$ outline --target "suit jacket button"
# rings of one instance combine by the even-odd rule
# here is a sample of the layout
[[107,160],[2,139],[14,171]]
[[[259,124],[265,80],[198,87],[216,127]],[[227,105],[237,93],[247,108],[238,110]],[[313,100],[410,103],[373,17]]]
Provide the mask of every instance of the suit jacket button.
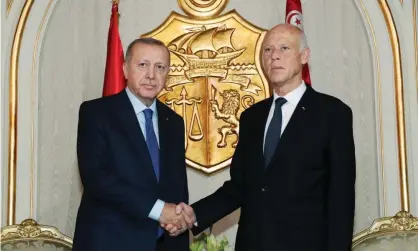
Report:
[[264,192],[268,191],[267,190],[267,186],[263,186],[265,187],[262,187],[261,191]]

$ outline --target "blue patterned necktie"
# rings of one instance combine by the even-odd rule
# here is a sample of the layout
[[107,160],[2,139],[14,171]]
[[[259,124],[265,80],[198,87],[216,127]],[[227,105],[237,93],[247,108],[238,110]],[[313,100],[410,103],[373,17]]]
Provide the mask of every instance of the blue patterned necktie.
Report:
[[[152,119],[153,112],[150,108],[143,110],[145,117],[146,139],[146,141],[149,152],[154,170],[157,179],[159,182],[159,176],[160,172],[159,165],[159,150],[158,143],[154,129]],[[158,229],[157,238],[161,236],[164,232],[164,230],[160,227],[158,227]]]
[[265,140],[264,154],[265,160],[265,167],[267,167],[271,160],[277,147],[281,135],[282,121],[282,111],[281,109],[282,105],[286,103],[288,101],[284,98],[280,97],[275,100],[275,107],[274,114],[270,122],[267,132]]
[[154,170],[154,171],[156,175],[158,181],[159,179],[159,167],[160,169],[159,162],[159,150],[158,143],[154,129],[152,119],[153,112],[150,108],[143,110],[145,117],[146,139],[146,141],[149,152]]

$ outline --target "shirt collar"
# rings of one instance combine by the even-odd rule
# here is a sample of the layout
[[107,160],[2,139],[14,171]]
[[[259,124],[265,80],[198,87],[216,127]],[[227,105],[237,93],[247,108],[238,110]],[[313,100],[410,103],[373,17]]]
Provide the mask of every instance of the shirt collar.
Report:
[[157,114],[156,104],[156,100],[154,100],[150,107],[148,107],[134,95],[128,87],[125,88],[129,99],[134,109],[136,115],[137,115],[142,112],[146,109],[150,108],[153,112],[153,116],[156,116]]
[[[283,96],[287,101],[289,103],[295,106],[297,106],[298,103],[302,97],[304,93],[307,88],[304,81],[302,81],[302,82],[297,88]],[[273,90],[274,101],[275,100],[281,96],[277,95]]]

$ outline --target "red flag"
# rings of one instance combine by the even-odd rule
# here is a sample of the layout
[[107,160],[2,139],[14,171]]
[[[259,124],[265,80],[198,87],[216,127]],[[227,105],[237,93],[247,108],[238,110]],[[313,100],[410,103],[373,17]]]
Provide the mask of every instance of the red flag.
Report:
[[[286,9],[286,23],[294,25],[298,27],[303,30],[303,23],[302,8],[301,1],[299,0],[287,0]],[[311,85],[311,81],[310,77],[309,68],[308,64],[303,65],[302,74],[303,79],[306,84]]]
[[103,92],[103,96],[107,96],[112,95],[118,93],[123,90],[126,86],[126,81],[123,72],[123,67],[124,59],[122,43],[119,35],[118,24],[119,13],[118,12],[118,1],[114,0],[112,6],[112,12],[110,22],[108,37],[107,54],[105,74],[104,79]]

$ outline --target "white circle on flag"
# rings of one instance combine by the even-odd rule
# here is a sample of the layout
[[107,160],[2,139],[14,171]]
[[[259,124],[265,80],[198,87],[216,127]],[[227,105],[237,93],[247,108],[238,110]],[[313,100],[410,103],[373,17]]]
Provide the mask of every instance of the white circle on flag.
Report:
[[294,10],[290,12],[289,12],[286,18],[286,23],[288,23],[294,25],[303,30],[303,20],[301,12],[297,11],[298,10]]

